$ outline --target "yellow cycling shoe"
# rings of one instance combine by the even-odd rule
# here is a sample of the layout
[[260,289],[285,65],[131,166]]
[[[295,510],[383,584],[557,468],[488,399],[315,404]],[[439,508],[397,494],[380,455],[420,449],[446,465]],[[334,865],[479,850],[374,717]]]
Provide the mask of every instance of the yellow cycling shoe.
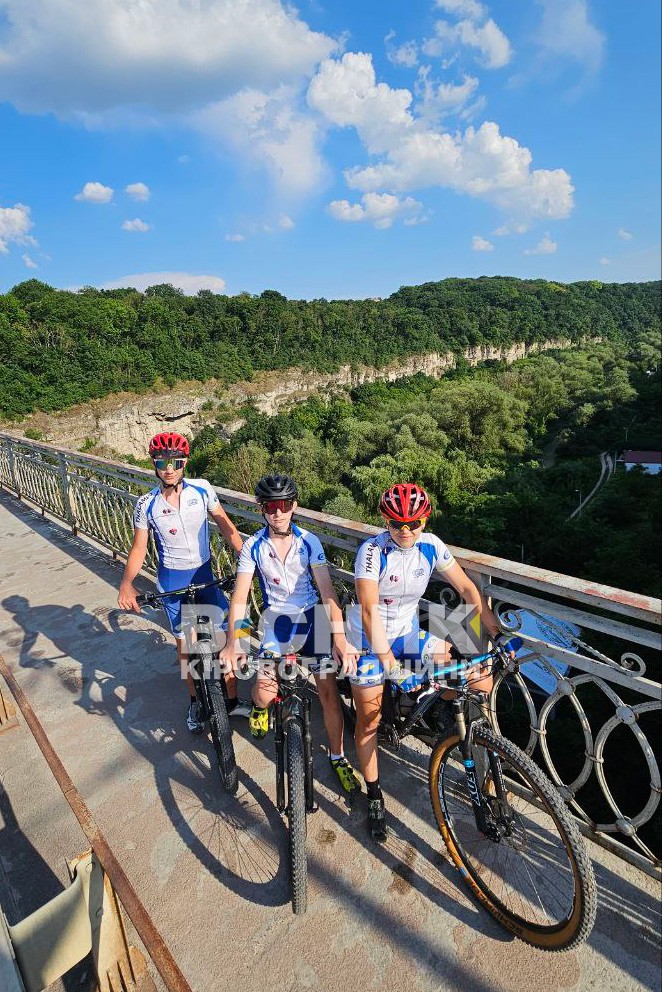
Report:
[[343,789],[349,796],[361,791],[361,784],[353,768],[344,756],[334,760],[329,756],[329,760],[332,768],[335,772]]
[[265,737],[269,730],[269,711],[268,707],[264,708],[259,708],[253,703],[249,717],[249,728],[251,736],[256,739],[260,739]]

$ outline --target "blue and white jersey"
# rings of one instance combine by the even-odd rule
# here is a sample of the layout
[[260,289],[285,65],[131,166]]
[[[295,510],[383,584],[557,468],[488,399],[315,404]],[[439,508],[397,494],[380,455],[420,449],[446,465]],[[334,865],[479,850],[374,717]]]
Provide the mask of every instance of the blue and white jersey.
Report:
[[237,572],[253,575],[256,571],[265,607],[294,616],[319,603],[319,596],[310,570],[317,566],[326,565],[326,556],[320,541],[313,533],[292,524],[293,540],[284,562],[279,558],[275,545],[269,537],[269,528],[265,527],[245,541],[239,559]]
[[[419,601],[424,594],[433,571],[442,573],[455,563],[455,559],[444,543],[437,535],[423,533],[411,548],[402,549],[391,539],[390,532],[386,531],[365,541],[358,549],[354,571],[355,579],[372,579],[378,583],[378,608],[388,640],[408,634],[417,623],[417,613]],[[352,633],[357,633],[360,622],[360,610],[352,609],[349,623]]]
[[[184,479],[180,495],[179,509],[167,502],[159,485],[138,499],[134,514],[134,526],[138,529],[150,529],[154,535],[158,557],[157,579],[160,588],[166,590],[175,588],[186,583],[181,581],[181,573],[185,571],[192,573],[211,558],[208,513],[219,507],[219,500],[211,484],[206,479]],[[177,572],[178,576],[171,576],[170,572]]]

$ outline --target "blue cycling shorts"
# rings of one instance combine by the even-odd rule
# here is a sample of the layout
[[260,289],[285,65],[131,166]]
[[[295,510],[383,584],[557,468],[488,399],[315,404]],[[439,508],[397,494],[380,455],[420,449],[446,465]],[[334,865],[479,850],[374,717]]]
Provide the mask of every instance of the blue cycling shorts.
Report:
[[314,674],[320,674],[327,664],[331,655],[331,631],[323,608],[316,605],[294,616],[272,610],[265,611],[263,617],[264,625],[260,650],[280,655],[295,653],[306,661],[306,667]]
[[[445,643],[444,640],[416,626],[411,631],[389,641],[395,660],[403,662],[404,667],[414,672],[430,665],[435,652],[441,652]],[[382,685],[387,677],[382,662],[370,649],[369,643],[363,634],[363,650],[368,650],[360,658],[355,675],[350,676],[350,682],[356,686],[369,687]]]
[[[158,575],[158,586],[160,591],[167,592],[168,590],[182,588],[192,583],[201,584],[215,580],[210,560],[196,569],[179,571],[170,569]],[[196,605],[207,605],[216,607],[223,612],[223,622],[215,622],[216,629],[225,630],[229,603],[224,593],[217,585],[198,593]],[[167,616],[172,632],[177,639],[185,639],[181,627],[182,596],[170,596],[163,599],[162,604]]]

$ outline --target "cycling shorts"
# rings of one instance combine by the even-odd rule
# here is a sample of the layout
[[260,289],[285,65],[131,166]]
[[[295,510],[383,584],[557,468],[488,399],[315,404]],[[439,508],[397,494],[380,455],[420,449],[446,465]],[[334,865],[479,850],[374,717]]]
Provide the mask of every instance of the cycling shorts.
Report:
[[[403,663],[403,667],[414,672],[430,665],[436,652],[441,653],[445,644],[444,640],[416,626],[410,631],[389,641],[395,659]],[[362,648],[368,652],[360,657],[356,674],[350,677],[350,683],[362,687],[370,687],[382,685],[387,677],[382,662],[370,649],[369,643],[364,635]]]
[[[168,586],[172,589],[181,588],[192,583],[204,583],[213,581],[215,577],[212,571],[211,559],[194,570],[168,570]],[[223,612],[223,621],[215,621],[215,629],[220,630],[226,630],[226,624],[228,609],[228,599],[218,586],[213,586],[197,593],[196,606],[206,605],[213,606]],[[181,624],[181,619],[183,596],[166,596],[162,601],[172,632],[177,639],[184,639]]]
[[330,629],[324,608],[318,606],[309,608],[294,616],[278,612],[275,608],[268,610],[263,614],[264,627],[260,652],[272,652],[278,656],[296,652],[305,663],[305,667],[316,676],[329,669],[332,642]]

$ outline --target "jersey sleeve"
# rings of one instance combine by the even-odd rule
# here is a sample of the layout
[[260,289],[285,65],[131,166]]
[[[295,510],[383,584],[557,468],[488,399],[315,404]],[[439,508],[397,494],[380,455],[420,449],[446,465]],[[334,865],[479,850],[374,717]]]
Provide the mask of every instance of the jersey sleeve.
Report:
[[140,497],[137,502],[134,511],[133,520],[134,528],[137,529],[148,530],[149,526],[147,514],[149,503],[152,497],[152,493],[147,493]]
[[443,573],[454,564],[456,563],[456,560],[447,547],[439,538],[436,538],[436,542],[438,546],[437,557],[435,568],[436,571]]
[[252,553],[255,542],[255,538],[248,538],[244,543],[238,559],[237,574],[241,573],[253,575],[256,568],[256,563]]
[[317,566],[326,565],[327,561],[323,547],[318,537],[312,533],[308,533],[305,539],[309,549],[309,565],[312,569]]
[[380,577],[381,557],[381,549],[375,541],[368,540],[361,545],[357,553],[355,563],[354,574],[356,579],[370,579],[378,582]]
[[214,511],[220,504],[219,499],[212,485],[205,479],[199,480],[201,488],[203,488],[207,497],[207,506],[208,512]]

